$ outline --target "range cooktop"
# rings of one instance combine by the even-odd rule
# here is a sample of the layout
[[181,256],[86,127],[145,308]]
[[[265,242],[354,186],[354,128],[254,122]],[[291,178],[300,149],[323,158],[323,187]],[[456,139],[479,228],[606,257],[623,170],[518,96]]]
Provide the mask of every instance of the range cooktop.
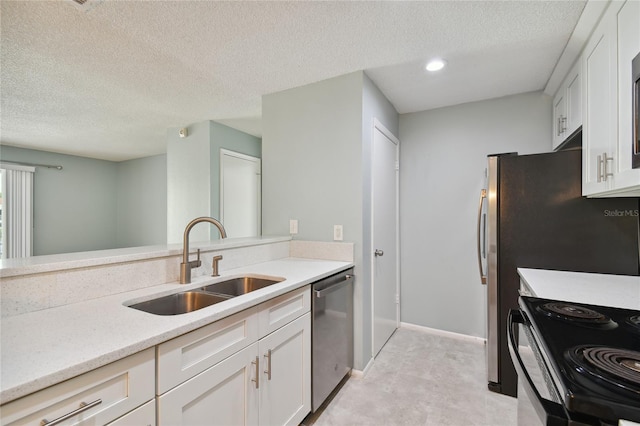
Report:
[[554,372],[554,380],[567,410],[578,416],[582,414],[608,420],[616,424],[618,419],[640,422],[640,311],[566,302],[528,297],[520,297],[520,306],[529,320]]

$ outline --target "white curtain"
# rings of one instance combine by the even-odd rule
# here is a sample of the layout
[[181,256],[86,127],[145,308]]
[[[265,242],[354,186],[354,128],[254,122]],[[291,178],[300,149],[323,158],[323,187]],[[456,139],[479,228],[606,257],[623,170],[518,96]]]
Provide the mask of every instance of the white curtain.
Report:
[[3,241],[2,258],[32,257],[33,227],[33,179],[35,168],[31,167],[4,164],[0,164],[3,171],[3,209],[2,213],[3,229]]

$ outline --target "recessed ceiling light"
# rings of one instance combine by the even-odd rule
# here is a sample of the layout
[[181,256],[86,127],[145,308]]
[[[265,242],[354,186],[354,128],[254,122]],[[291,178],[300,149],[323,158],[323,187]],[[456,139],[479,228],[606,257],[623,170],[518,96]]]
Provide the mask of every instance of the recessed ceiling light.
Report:
[[427,71],[429,71],[433,72],[438,71],[444,68],[446,64],[446,61],[440,58],[435,58],[437,59],[433,59],[427,63],[426,68]]

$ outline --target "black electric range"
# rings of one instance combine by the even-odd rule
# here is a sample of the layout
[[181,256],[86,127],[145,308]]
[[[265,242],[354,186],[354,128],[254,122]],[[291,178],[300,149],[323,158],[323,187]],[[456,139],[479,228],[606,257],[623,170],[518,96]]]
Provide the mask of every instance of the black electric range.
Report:
[[[640,311],[550,300],[523,296],[519,298],[520,311],[512,311],[509,329],[511,354],[518,371],[518,379],[526,381],[533,389],[526,388],[531,400],[540,399],[532,402],[543,424],[608,424],[617,425],[619,420],[628,420],[640,423]],[[521,357],[528,352],[533,353],[544,378],[537,386],[531,378],[536,375]],[[535,387],[545,386],[550,389],[550,401],[541,397]],[[518,335],[515,325],[520,327]]]

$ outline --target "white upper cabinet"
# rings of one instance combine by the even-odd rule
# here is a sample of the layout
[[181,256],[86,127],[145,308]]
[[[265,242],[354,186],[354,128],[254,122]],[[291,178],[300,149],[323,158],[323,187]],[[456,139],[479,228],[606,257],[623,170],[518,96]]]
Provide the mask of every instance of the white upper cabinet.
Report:
[[632,169],[632,146],[633,132],[632,109],[632,68],[631,64],[634,57],[640,53],[640,2],[636,0],[626,2],[617,15],[618,57],[618,134],[617,161],[614,161],[614,189],[631,189],[630,195],[640,196],[640,169]]
[[604,197],[611,196],[636,196],[640,194],[640,169],[631,169],[631,60],[640,50],[640,16],[637,1],[622,2],[612,1],[587,43],[582,54],[582,85],[584,98],[582,115],[583,119],[583,195]]
[[581,68],[581,62],[578,60],[569,72],[559,89],[554,98],[553,121],[553,149],[556,149],[582,125],[582,105]]

